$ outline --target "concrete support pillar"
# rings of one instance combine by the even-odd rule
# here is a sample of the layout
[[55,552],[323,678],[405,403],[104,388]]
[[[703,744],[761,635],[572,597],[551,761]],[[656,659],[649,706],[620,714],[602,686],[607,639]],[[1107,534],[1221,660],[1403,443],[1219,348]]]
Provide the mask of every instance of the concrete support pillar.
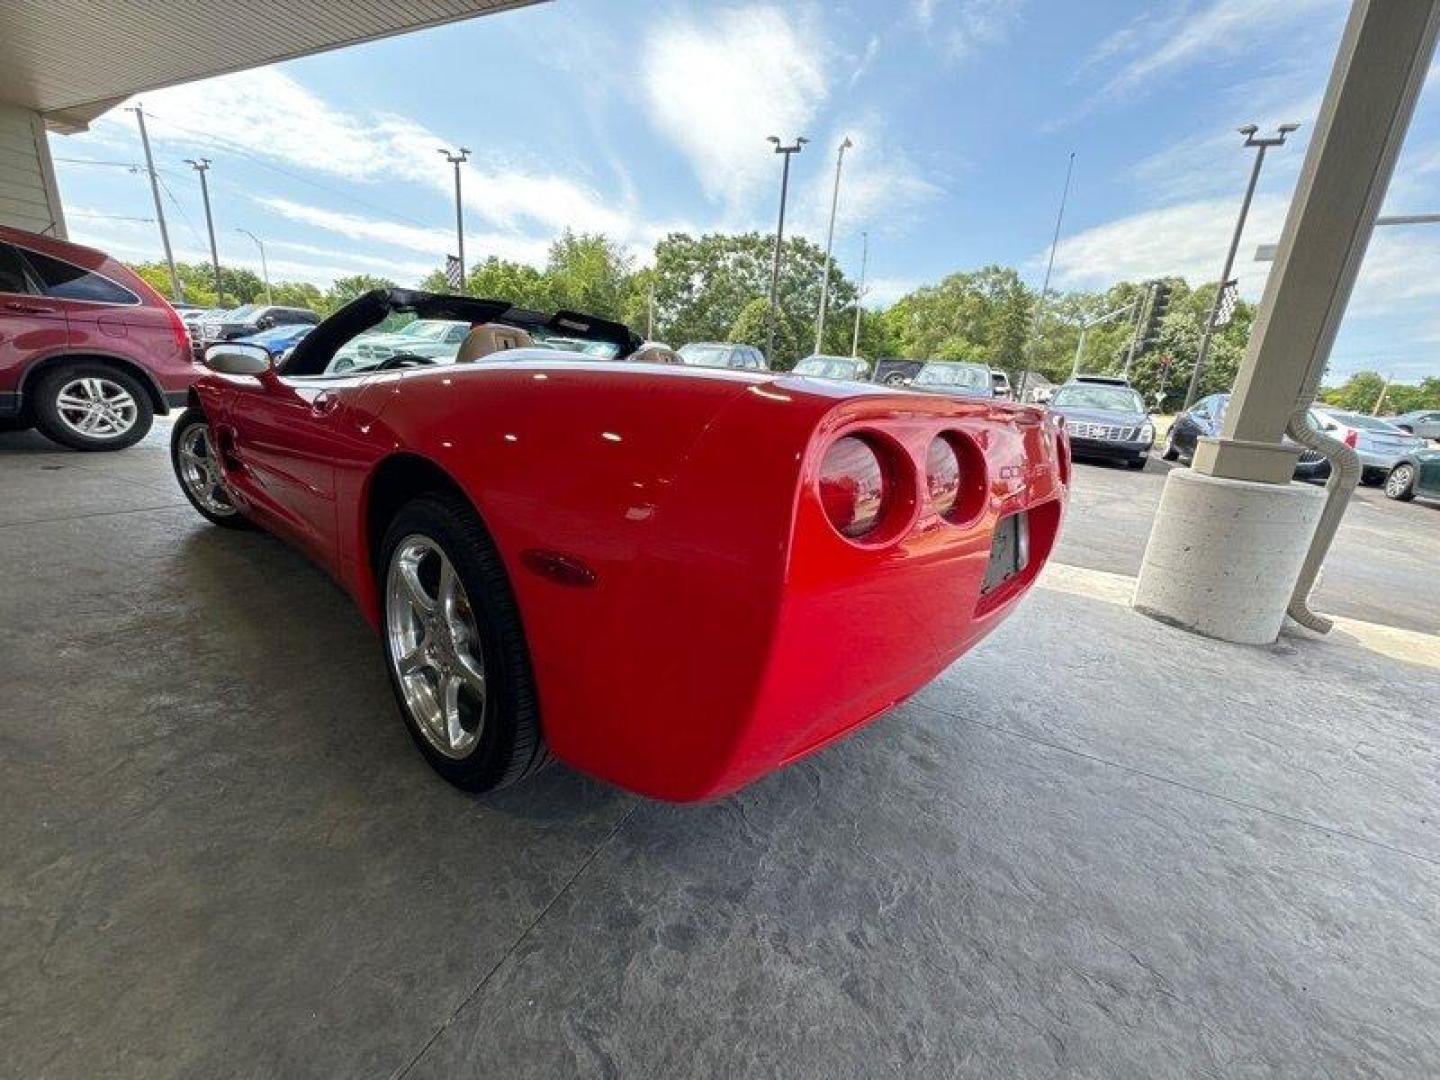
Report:
[[66,238],[66,230],[44,121],[39,113],[33,110],[0,102],[0,223],[34,232]]
[[[1254,641],[1256,581],[1245,574],[1220,575],[1209,571],[1235,561],[1261,560],[1274,578],[1263,590],[1266,604],[1279,606],[1262,623],[1277,632],[1297,582],[1312,582],[1349,493],[1337,469],[1330,492],[1336,503],[1316,532],[1316,515],[1293,514],[1280,507],[1297,502],[1289,486],[1297,452],[1280,441],[1296,413],[1314,399],[1433,53],[1440,20],[1440,0],[1354,0],[1247,350],[1219,438],[1200,440],[1193,471],[1208,478],[1204,500],[1213,525],[1193,534],[1177,528],[1172,516],[1194,505],[1193,478],[1179,470],[1171,473],[1141,571],[1135,604],[1147,613],[1227,640]],[[1299,557],[1282,559],[1256,549],[1253,540],[1263,535],[1265,546],[1284,545]],[[1288,522],[1288,527],[1256,531],[1260,518]],[[1190,585],[1176,584],[1177,567],[1189,564],[1195,569],[1179,576]]]

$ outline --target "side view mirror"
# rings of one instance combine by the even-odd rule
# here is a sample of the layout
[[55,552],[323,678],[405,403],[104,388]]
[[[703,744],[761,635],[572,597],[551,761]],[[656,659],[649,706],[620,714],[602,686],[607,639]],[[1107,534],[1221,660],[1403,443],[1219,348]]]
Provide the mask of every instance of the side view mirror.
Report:
[[249,344],[227,342],[210,346],[204,353],[204,366],[217,373],[229,375],[262,376],[272,369],[272,360],[268,351],[261,346]]

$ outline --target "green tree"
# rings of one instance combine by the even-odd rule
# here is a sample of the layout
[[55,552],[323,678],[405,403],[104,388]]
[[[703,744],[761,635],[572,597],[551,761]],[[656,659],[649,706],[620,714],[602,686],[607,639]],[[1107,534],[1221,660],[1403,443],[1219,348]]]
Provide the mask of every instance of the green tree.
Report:
[[[1375,406],[1385,388],[1385,376],[1373,371],[1360,371],[1352,375],[1339,387],[1322,391],[1321,398],[1327,403],[1346,410],[1368,414]],[[1391,387],[1390,392],[1386,394],[1387,401],[1393,401],[1395,387]]]
[[614,320],[623,319],[628,280],[632,273],[633,261],[623,248],[601,234],[577,234],[567,229],[550,247],[545,274],[555,307],[587,313]]
[[885,313],[890,332],[904,355],[916,359],[964,360],[982,361],[1007,370],[1016,370],[1022,365],[1035,300],[1014,269],[991,265],[977,271],[952,273],[936,285],[923,287],[901,298]]
[[[754,334],[755,300],[768,300],[774,240],[757,232],[738,235],[710,234],[698,237],[673,232],[656,246],[653,278],[655,289],[657,335],[675,346],[702,340],[726,340],[745,312],[747,332]],[[774,355],[769,358],[774,367],[787,368],[812,349],[824,261],[823,251],[803,237],[791,237],[784,242],[778,293],[777,341]],[[837,264],[833,264],[827,304],[827,322],[840,323],[855,299],[855,288]],[[768,339],[768,322],[757,344],[763,349]],[[842,335],[838,324],[833,329],[837,342]]]
[[368,292],[377,289],[390,289],[396,287],[396,283],[388,278],[367,274],[358,274],[336,279],[326,291],[324,297],[325,310],[332,311]]
[[[724,340],[752,345],[764,350],[769,340],[770,311],[768,297],[756,297],[743,308],[725,335],[716,335]],[[809,349],[802,344],[802,338],[813,328],[799,326],[783,309],[777,316],[774,353],[776,357],[792,357],[791,364],[778,363],[772,358],[772,367],[793,366],[793,359],[808,353]]]

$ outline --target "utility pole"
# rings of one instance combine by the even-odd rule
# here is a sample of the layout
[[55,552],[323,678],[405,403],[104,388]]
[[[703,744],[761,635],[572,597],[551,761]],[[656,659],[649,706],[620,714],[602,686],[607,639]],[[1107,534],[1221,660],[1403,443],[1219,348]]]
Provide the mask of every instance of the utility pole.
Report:
[[199,174],[212,259],[217,305],[224,307],[223,287],[208,190],[207,172],[211,165],[210,159],[184,159]]
[[1257,150],[1240,211],[1209,316],[1207,320],[1182,408],[1188,410],[1196,398],[1215,326],[1215,320],[1230,280],[1234,262],[1267,149],[1283,145],[1288,135],[1299,128],[1299,123],[1280,124],[1276,136],[1257,138],[1258,125],[1249,124],[1237,129],[1246,139],[1243,147]]
[[173,255],[160,196],[159,187],[146,127],[143,106],[139,104],[128,110],[134,112],[137,118],[146,164],[146,169],[150,182],[164,253],[169,271],[172,288],[172,297],[176,303],[184,301],[184,296]]
[[1376,401],[1372,410],[1372,416],[1378,416],[1387,396],[1393,379],[1393,375],[1386,375],[1381,391]]
[[[1049,285],[1071,184],[1076,153],[1072,150],[1068,159],[1066,176],[1059,205],[1046,269],[1027,345],[1024,351],[1025,359],[1029,360],[1032,355],[1039,332],[1044,309],[1048,296]],[[1017,371],[1014,383],[1015,401],[1023,401],[1026,380],[1025,373],[1027,369],[1023,368]]]
[[771,283],[768,310],[768,324],[766,358],[772,365],[778,313],[777,309],[778,285],[782,256],[783,235],[791,157],[800,151],[809,140],[803,136],[799,137],[789,146],[784,145],[778,137],[771,135],[768,139],[774,146],[774,153],[784,156],[778,222],[773,257]]
[[262,264],[262,272],[265,288],[266,304],[273,304],[273,300],[268,269],[265,246],[258,236],[248,230],[238,227],[236,231],[249,237],[258,247]]
[[454,168],[455,206],[457,238],[457,251],[461,281],[460,292],[465,293],[466,272],[465,265],[464,230],[461,177],[461,165],[467,161],[471,152],[468,148],[460,147],[457,153],[444,148],[438,150]]
[[[861,328],[862,304],[866,286],[866,276],[868,256],[868,232],[862,232],[862,259],[857,294],[851,357],[858,357],[858,344]],[[875,361],[875,366],[872,370],[872,382],[878,367],[878,356]]]
[[1147,285],[1144,295],[1137,301],[1136,315],[1133,325],[1133,330],[1123,369],[1123,377],[1128,380],[1142,332],[1146,319],[1146,314],[1152,304],[1156,286],[1153,282]]
[[1122,315],[1133,311],[1136,301],[1131,302],[1087,322],[1082,322],[1080,335],[1072,367],[1071,380],[1075,379],[1079,375],[1086,337],[1089,329],[1094,328]]
[[832,252],[842,169],[845,152],[854,145],[848,135],[839,146],[838,150],[825,256],[824,267],[817,319],[816,342],[814,351],[817,355],[823,353],[823,341],[832,257]]
[[654,340],[655,313],[655,287],[652,279],[648,289],[647,304],[647,340]]

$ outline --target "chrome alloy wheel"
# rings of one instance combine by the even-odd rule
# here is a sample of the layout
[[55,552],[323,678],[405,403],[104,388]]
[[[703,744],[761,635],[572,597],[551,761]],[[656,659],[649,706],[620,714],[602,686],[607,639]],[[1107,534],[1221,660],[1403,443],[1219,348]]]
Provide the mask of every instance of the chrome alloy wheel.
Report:
[[463,586],[448,557],[434,541],[424,535],[413,534],[404,538],[394,549],[387,572],[385,606],[388,654],[408,712],[429,744],[446,757],[461,759],[473,752],[482,731],[486,698],[484,661],[475,616]]
[[227,517],[237,512],[211,442],[208,425],[197,422],[182,434],[178,451],[181,478],[191,496],[208,512],[218,517]]
[[1400,499],[1408,492],[1413,482],[1413,468],[1407,464],[1401,464],[1392,470],[1385,484],[1385,494],[1392,499]]
[[88,438],[108,439],[123,436],[134,426],[138,416],[138,406],[131,394],[123,385],[101,376],[85,376],[68,381],[61,387],[56,400],[56,410],[62,422],[73,431]]

